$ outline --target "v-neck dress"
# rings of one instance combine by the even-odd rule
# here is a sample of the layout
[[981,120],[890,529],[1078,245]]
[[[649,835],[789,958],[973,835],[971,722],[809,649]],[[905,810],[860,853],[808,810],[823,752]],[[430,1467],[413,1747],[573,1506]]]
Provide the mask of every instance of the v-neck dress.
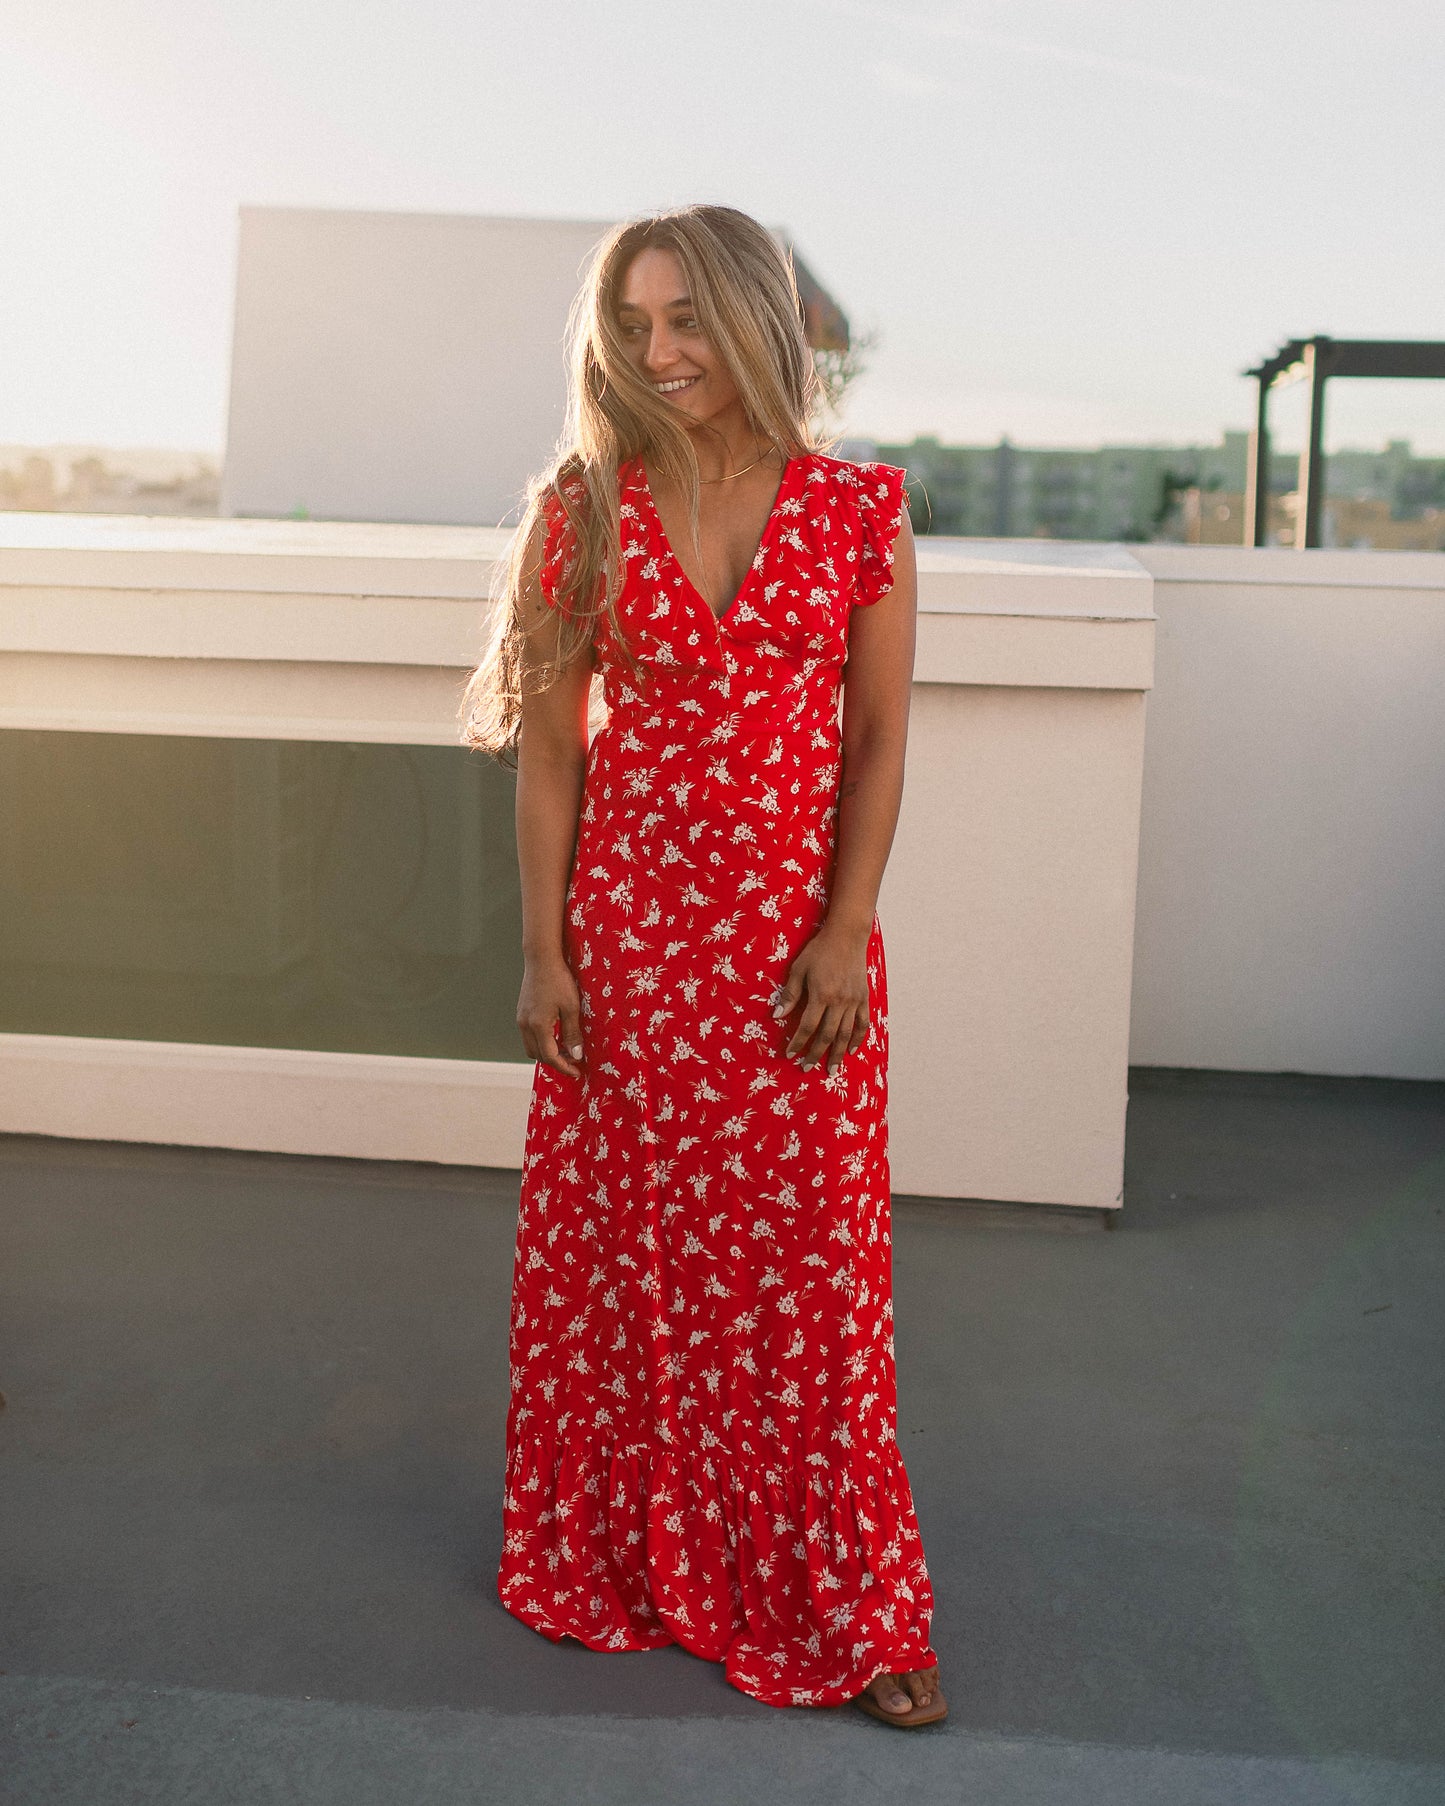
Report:
[[[577,844],[564,907],[564,947],[581,992],[584,1054],[580,1079],[537,1063],[527,1123],[513,1282],[500,1599],[510,1613],[556,1642],[569,1635],[596,1650],[633,1651],[675,1644],[724,1665],[731,1684],[768,1704],[828,1706],[854,1697],[879,1673],[930,1667],[933,1596],[896,1426],[887,1119],[888,1020],[883,939],[875,917],[866,950],[870,1029],[833,1075],[785,1055],[797,1017],[774,1021],[772,999],[829,905],[840,775],[840,690],[851,610],[886,594],[904,503],[902,470],[808,454],[791,459],[742,590],[719,618],[685,576],[665,536],[639,460],[621,468],[623,578],[618,616],[649,681],[634,684],[603,616],[594,631],[608,719],[589,745]],[[541,588],[554,607],[569,536],[554,504],[543,553]]]

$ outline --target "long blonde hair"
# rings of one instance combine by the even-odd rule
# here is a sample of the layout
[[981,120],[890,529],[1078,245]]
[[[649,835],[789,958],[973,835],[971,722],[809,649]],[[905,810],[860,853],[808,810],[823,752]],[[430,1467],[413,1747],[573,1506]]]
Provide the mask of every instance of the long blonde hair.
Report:
[[[684,495],[695,544],[698,530],[699,470],[690,434],[629,359],[616,317],[621,286],[632,260],[646,248],[666,249],[678,255],[700,331],[730,372],[753,430],[791,458],[818,445],[810,424],[820,402],[818,376],[804,333],[803,309],[790,256],[761,224],[741,211],[717,205],[696,205],[623,223],[610,231],[598,247],[568,321],[569,403],[555,462],[529,483],[526,503],[488,619],[483,653],[467,684],[460,708],[463,743],[514,765],[523,691],[544,690],[592,641],[596,619],[604,614],[638,681],[645,681],[617,616],[621,577],[619,467],[644,453],[660,476]],[[555,593],[560,618],[556,658],[545,665],[526,660],[519,602],[535,571],[550,512],[560,508],[565,520]]]

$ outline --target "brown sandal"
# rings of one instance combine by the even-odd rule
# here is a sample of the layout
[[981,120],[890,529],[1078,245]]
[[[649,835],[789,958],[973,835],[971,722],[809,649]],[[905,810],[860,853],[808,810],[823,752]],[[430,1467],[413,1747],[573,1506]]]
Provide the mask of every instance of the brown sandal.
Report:
[[[909,1728],[941,1722],[947,1715],[948,1708],[940,1687],[934,1687],[934,1697],[927,1708],[920,1710],[915,1706],[905,1713],[891,1712],[879,1704],[866,1687],[855,1699],[854,1703],[871,1716],[899,1728]],[[882,1678],[892,1679],[906,1695],[907,1689],[902,1686],[903,1676],[897,1673],[874,1675],[873,1681]]]

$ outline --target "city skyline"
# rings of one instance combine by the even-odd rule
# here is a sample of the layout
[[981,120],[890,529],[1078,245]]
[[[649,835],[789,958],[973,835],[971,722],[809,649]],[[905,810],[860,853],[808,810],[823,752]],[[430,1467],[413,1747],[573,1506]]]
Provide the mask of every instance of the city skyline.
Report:
[[[1087,448],[1016,445],[956,446],[926,436],[907,442],[845,441],[837,448],[844,457],[881,459],[907,467],[914,530],[922,534],[1137,542],[1146,540],[1239,545],[1242,537],[1249,435],[1235,429],[1209,445],[1112,445]],[[0,510],[204,516],[229,513],[222,490],[224,459],[204,453],[72,446],[0,447]],[[1340,448],[1327,459],[1322,544],[1402,550],[1445,550],[1445,459],[1417,456],[1408,441],[1396,440],[1381,448]],[[1294,462],[1283,448],[1273,464],[1267,544],[1291,544],[1296,530],[1297,493]],[[378,520],[447,519],[434,492],[411,492],[425,503],[425,517],[408,512],[401,490],[365,517]],[[335,516],[325,507],[291,509],[294,518],[359,519],[353,510]],[[270,509],[248,506],[240,513],[275,517]],[[460,521],[477,518],[470,504]]]
[[[739,1],[726,36],[647,1],[599,11],[561,0],[540,29],[514,13],[440,0],[283,10],[278,0],[152,0],[128,7],[67,0],[0,26],[0,153],[15,173],[0,200],[8,253],[0,287],[0,437],[9,443],[176,446],[214,452],[222,446],[238,206],[266,204],[599,219],[694,199],[727,200],[787,229],[860,332],[877,337],[845,422],[850,433],[891,441],[931,433],[948,443],[1200,443],[1249,420],[1252,385],[1241,371],[1293,334],[1436,338],[1443,227],[1432,195],[1440,141],[1432,78],[1445,37],[1440,15],[1414,0],[1383,9],[1365,34],[1345,8],[1224,0],[1203,37],[1196,18],[1121,0],[1104,14],[1061,0],[964,6],[843,0]],[[1409,438],[1423,456],[1445,451],[1445,384],[1357,383],[1331,393],[1326,443],[1335,447]],[[1289,438],[1298,390],[1278,397],[1276,431]]]

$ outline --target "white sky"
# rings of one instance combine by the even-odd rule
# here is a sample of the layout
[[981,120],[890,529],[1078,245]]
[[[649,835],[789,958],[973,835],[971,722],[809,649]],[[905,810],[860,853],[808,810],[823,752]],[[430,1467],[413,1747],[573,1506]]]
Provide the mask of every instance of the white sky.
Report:
[[[1062,444],[1201,439],[1249,422],[1252,386],[1238,372],[1292,335],[1445,338],[1444,13],[1436,0],[1229,0],[1178,8],[1147,0],[724,0],[710,8],[648,0],[59,0],[0,6],[0,441],[222,447],[238,205],[280,204],[610,218],[691,200],[727,201],[791,230],[810,265],[878,344],[849,411],[855,433]],[[1336,383],[1330,389],[1329,443],[1374,444],[1396,435],[1445,453],[1445,383]],[[1277,406],[1286,435],[1298,411],[1284,395]]]

